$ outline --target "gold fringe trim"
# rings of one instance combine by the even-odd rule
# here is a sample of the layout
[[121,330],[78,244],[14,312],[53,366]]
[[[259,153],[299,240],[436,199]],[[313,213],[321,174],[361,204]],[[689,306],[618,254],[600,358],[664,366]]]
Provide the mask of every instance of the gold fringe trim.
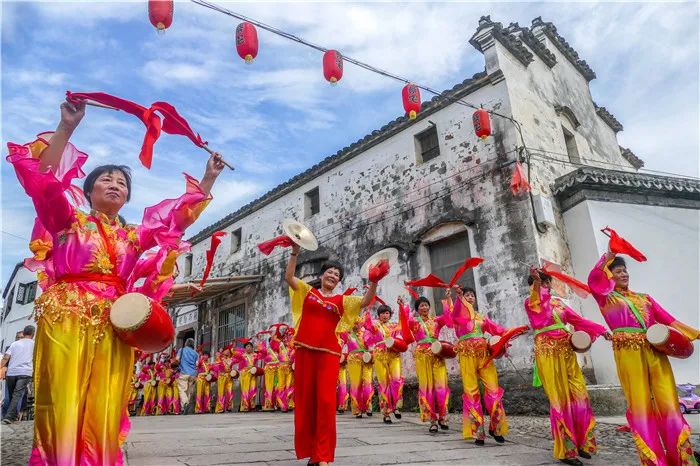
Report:
[[542,334],[535,337],[535,356],[539,355],[551,357],[557,355],[562,355],[566,358],[573,357],[573,351],[568,336],[556,338]]
[[464,340],[460,340],[454,347],[455,352],[460,355],[468,356],[476,358],[485,358],[489,356],[488,344],[485,338],[471,338]]
[[613,333],[613,350],[615,351],[625,349],[630,349],[638,351],[644,348],[649,348],[651,347],[646,338],[646,333],[633,333],[619,332],[617,333]]

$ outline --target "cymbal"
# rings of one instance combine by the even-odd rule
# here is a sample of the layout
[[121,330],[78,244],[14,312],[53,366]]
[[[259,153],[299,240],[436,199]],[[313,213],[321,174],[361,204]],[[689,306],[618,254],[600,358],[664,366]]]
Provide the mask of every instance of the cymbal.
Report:
[[361,276],[367,278],[368,276],[370,266],[378,264],[381,261],[385,259],[388,260],[390,267],[394,268],[394,266],[398,261],[398,250],[395,248],[387,248],[377,252],[365,261],[361,268]]
[[318,250],[318,242],[311,230],[303,224],[293,219],[285,219],[282,224],[285,234],[291,238],[294,243],[306,250],[313,251]]

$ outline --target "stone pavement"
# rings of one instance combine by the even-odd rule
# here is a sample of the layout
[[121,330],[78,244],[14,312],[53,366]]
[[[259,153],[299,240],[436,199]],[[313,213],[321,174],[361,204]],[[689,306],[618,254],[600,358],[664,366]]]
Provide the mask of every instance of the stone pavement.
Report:
[[[505,445],[499,445],[489,439],[483,448],[462,440],[458,414],[453,415],[453,429],[433,435],[427,432],[427,425],[419,423],[416,414],[406,413],[401,422],[386,426],[379,416],[357,420],[346,414],[338,417],[338,445],[335,465],[372,465],[395,464],[427,465],[549,465],[560,464],[551,457],[551,440],[548,418],[517,416],[510,417],[510,432]],[[295,460],[293,449],[293,414],[261,413],[236,414],[132,418],[132,430],[126,443],[128,464],[132,466],[189,465],[245,465],[304,466],[305,462]],[[601,452],[592,459],[583,463],[593,465],[611,464],[620,465],[637,465],[638,460],[630,434],[616,431],[618,418],[600,418],[596,431]],[[3,466],[25,465],[31,448],[32,422],[22,422],[1,427],[2,453],[0,461]],[[700,415],[687,416],[691,425],[699,423]],[[693,436],[694,448],[700,448],[700,440],[696,432]]]

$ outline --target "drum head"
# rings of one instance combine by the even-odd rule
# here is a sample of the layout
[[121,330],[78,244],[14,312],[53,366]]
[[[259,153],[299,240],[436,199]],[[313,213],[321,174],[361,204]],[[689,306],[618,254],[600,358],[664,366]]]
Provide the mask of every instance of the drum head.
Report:
[[665,343],[668,339],[670,334],[670,330],[666,325],[660,324],[654,324],[647,329],[646,336],[648,341],[653,345],[660,345]]
[[364,352],[362,358],[364,363],[370,363],[372,360],[372,354],[368,352]]
[[572,333],[571,339],[571,343],[574,348],[578,350],[587,350],[591,345],[591,337],[585,332],[581,331],[577,331]]
[[441,353],[442,349],[442,344],[440,341],[436,341],[431,344],[431,351],[436,355]]
[[395,340],[393,337],[387,337],[385,341],[385,345],[389,348],[393,347]]
[[118,329],[130,329],[136,327],[143,322],[150,313],[150,308],[151,304],[148,298],[144,295],[140,293],[128,293],[118,298],[113,304],[110,313],[110,318],[112,325]]
[[395,248],[386,248],[374,254],[364,262],[361,268],[360,273],[362,277],[367,278],[369,273],[370,266],[378,264],[381,260],[388,260],[390,266],[393,266],[398,260],[398,250]]
[[501,340],[501,336],[499,335],[494,335],[489,338],[488,342],[490,346],[494,346],[495,345]]

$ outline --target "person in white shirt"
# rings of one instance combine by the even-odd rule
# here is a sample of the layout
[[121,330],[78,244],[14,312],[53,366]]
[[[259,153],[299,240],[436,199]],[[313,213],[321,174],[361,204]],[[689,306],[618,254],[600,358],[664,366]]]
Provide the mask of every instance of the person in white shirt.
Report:
[[[34,326],[28,325],[24,329],[22,338],[12,343],[4,355],[0,363],[0,377],[5,375],[8,389],[8,393],[11,399],[8,411],[2,421],[5,424],[9,424],[17,420],[18,412],[18,406],[23,397],[32,378],[33,370],[33,362],[34,342],[33,338],[35,331]],[[7,365],[7,370],[5,374],[4,369]]]

